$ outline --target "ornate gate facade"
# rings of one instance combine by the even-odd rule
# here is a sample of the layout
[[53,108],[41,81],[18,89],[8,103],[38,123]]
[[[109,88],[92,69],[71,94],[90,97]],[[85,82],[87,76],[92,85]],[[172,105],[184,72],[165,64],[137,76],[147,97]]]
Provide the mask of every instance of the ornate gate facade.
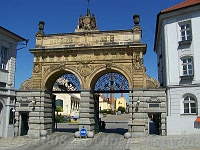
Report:
[[[156,80],[146,75],[146,70],[143,64],[143,56],[146,52],[146,44],[141,42],[142,30],[139,24],[139,16],[134,14],[134,27],[129,30],[103,31],[99,31],[96,25],[96,20],[94,16],[87,12],[87,16],[79,18],[79,23],[74,33],[60,34],[44,34],[44,22],[39,22],[39,30],[36,34],[36,47],[29,50],[34,56],[34,66],[31,78],[23,83],[20,90],[17,94],[16,110],[16,114],[25,109],[29,112],[29,128],[28,135],[36,137],[41,136],[46,133],[49,134],[52,132],[52,102],[53,96],[51,92],[55,82],[62,74],[72,73],[78,78],[81,87],[80,91],[81,95],[80,106],[80,113],[79,130],[83,124],[88,131],[94,131],[95,120],[94,115],[94,102],[93,98],[95,82],[104,74],[112,72],[118,73],[124,76],[128,82],[130,90],[133,94],[133,89],[139,89],[158,88],[159,84]],[[15,127],[17,136],[20,122],[20,117],[16,115],[16,122]],[[133,132],[133,117],[130,117],[129,132]],[[130,102],[133,103],[135,98],[131,93],[130,95]],[[22,104],[27,103],[27,107],[20,107]]]

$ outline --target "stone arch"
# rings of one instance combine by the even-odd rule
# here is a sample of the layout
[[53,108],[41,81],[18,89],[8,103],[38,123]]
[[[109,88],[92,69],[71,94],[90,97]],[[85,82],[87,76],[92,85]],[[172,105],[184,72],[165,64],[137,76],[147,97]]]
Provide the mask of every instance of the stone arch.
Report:
[[81,87],[83,84],[82,84],[83,82],[81,77],[76,71],[72,70],[68,69],[69,70],[62,70],[56,69],[58,70],[55,70],[46,76],[44,78],[43,76],[42,89],[46,89],[50,91],[51,91],[54,84],[57,79],[64,74],[71,73],[75,75],[78,79],[80,83]]
[[184,93],[182,96],[182,100],[187,96],[192,96],[196,101],[197,99],[196,95],[190,92],[186,92],[188,93]]
[[96,69],[88,78],[88,82],[87,80],[86,87],[89,89],[94,89],[94,87],[98,79],[103,75],[107,73],[114,72],[118,73],[124,76],[127,80],[129,84],[129,88],[132,88],[133,87],[133,83],[131,78],[131,74],[128,73],[126,69],[122,69],[122,67],[116,65],[108,69],[105,69],[105,67],[103,67]]
[[[20,89],[22,91],[17,91],[16,98],[17,96],[16,104],[21,107],[19,110],[28,111],[32,113],[30,119],[30,124],[29,136],[40,136],[40,133],[50,134],[54,131],[55,107],[55,99],[56,97],[52,90],[54,84],[58,78],[65,74],[71,73],[76,76],[80,83],[80,114],[79,131],[84,123],[86,129],[91,132],[96,131],[96,127],[99,123],[96,116],[100,113],[94,109],[98,108],[98,95],[93,91],[96,83],[101,76],[108,73],[117,73],[123,76],[127,80],[129,88],[129,101],[130,99],[132,114],[135,109],[133,104],[136,103],[136,97],[133,97],[134,90],[141,98],[141,101],[144,100],[143,96],[144,95],[139,95],[143,91],[136,92],[144,87],[144,89],[158,88],[159,84],[158,81],[146,75],[146,70],[143,64],[143,56],[146,52],[146,44],[142,43],[141,36],[142,31],[139,24],[136,20],[136,23],[132,30],[101,31],[89,32],[79,27],[74,33],[52,34],[45,34],[40,27],[39,30],[36,34],[36,44],[34,48],[29,50],[34,56],[32,77],[23,83]],[[137,121],[133,124],[133,120],[130,120],[130,132],[133,132],[133,126],[139,127],[141,126]],[[156,100],[154,92],[158,89],[152,92],[149,90],[146,95],[152,94],[152,97]],[[30,102],[27,107],[22,107],[20,103]],[[16,128],[19,129],[19,116],[16,117],[18,125]],[[142,115],[139,114],[141,121],[145,121]],[[40,125],[40,130],[37,129],[35,124]],[[142,110],[147,108],[143,108],[144,105],[140,105]],[[38,24],[44,26],[43,21]],[[138,14],[134,18],[139,18]],[[87,21],[89,16],[86,16]],[[30,110],[31,107],[35,109]],[[145,103],[146,101],[140,103]]]

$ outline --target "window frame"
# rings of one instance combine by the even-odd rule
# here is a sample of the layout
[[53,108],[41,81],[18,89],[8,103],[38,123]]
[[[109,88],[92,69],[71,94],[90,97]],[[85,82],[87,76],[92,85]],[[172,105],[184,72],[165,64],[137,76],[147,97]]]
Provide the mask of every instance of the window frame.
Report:
[[179,44],[190,44],[192,40],[192,25],[190,20],[187,21],[179,22],[179,35],[180,41],[179,39]]
[[[192,95],[188,94],[184,96],[182,102],[182,114],[187,115],[197,115],[198,113],[198,106],[196,98]],[[187,106],[188,111],[186,112],[185,113],[186,108],[185,104],[188,104],[188,108]],[[195,104],[195,106],[194,108],[191,104]],[[195,108],[195,112],[192,112],[194,109]]]
[[[194,77],[194,64],[193,57],[191,56],[184,56],[186,57],[182,57],[181,60],[181,77],[184,77],[182,78],[187,77]],[[193,73],[190,73],[191,72]]]
[[8,58],[9,49],[6,47],[2,46],[1,48],[0,55],[0,69],[7,70]]

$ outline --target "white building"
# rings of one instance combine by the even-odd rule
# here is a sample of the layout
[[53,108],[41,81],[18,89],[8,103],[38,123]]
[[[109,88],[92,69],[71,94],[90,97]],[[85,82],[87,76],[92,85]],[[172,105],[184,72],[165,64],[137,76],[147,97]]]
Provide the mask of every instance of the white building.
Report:
[[54,94],[56,95],[56,104],[57,106],[61,106],[63,108],[63,112],[59,112],[57,113],[62,115],[69,116],[70,116],[72,112],[73,113],[78,111],[79,113],[80,101],[80,94],[77,94],[73,93],[75,94],[59,93]]
[[13,124],[14,119],[13,118],[14,113],[15,97],[14,83],[15,77],[16,56],[16,48],[18,44],[19,41],[26,41],[25,39],[0,26],[0,137],[6,138],[15,136],[14,135],[14,131]]
[[162,11],[158,14],[154,49],[157,54],[158,68],[158,79],[162,87],[166,87],[167,91],[167,135],[184,134],[200,134],[200,122],[195,121],[199,115],[200,117],[200,27],[199,29],[200,21],[200,0],[186,0],[186,1]]

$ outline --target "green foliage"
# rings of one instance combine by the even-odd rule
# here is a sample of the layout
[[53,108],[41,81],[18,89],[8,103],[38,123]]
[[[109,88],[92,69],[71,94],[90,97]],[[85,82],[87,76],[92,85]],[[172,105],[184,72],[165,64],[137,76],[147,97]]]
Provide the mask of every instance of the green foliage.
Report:
[[64,116],[60,115],[56,115],[55,118],[56,122],[59,123],[63,123],[64,121]]
[[56,106],[56,107],[55,111],[58,112],[63,112],[63,108],[60,106]]
[[113,111],[111,110],[101,110],[100,113],[113,114]]
[[125,108],[121,106],[119,108],[118,106],[118,111],[122,111],[120,112],[123,113],[125,112]]

